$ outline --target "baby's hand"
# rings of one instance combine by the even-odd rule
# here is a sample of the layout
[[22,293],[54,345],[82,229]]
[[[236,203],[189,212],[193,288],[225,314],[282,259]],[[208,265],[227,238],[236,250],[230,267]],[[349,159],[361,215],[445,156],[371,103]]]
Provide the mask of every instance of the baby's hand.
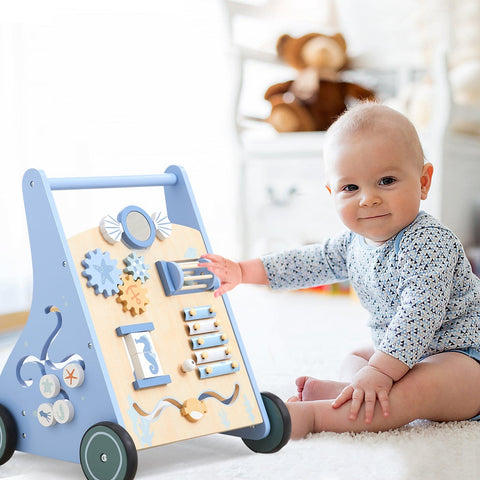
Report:
[[389,400],[388,396],[393,384],[392,378],[371,366],[365,366],[356,374],[351,384],[346,387],[334,401],[331,407],[338,408],[349,400],[352,399],[349,418],[352,420],[356,420],[359,411],[363,403],[365,403],[365,423],[371,423],[377,398],[385,417],[389,415]]
[[207,268],[211,272],[218,277],[221,283],[220,287],[213,293],[215,297],[222,295],[235,287],[242,282],[242,271],[239,263],[227,259],[219,255],[209,254],[205,254],[200,257],[211,261],[208,263],[200,263],[199,266]]

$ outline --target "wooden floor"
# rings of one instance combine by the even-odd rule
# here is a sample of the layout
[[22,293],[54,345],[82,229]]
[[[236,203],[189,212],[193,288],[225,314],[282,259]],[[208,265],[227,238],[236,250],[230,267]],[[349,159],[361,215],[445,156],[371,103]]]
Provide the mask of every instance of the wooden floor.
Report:
[[25,311],[21,312],[17,312],[6,314],[0,315],[0,334],[12,330],[21,329],[25,324],[28,318],[29,311]]

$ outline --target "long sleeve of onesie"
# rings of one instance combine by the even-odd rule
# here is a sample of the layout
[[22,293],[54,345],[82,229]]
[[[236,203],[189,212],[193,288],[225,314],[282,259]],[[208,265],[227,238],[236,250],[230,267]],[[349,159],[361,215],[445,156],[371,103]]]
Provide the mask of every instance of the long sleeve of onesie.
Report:
[[316,244],[288,250],[275,254],[268,255],[261,257],[271,288],[276,289],[287,288],[291,289],[306,288],[348,279],[346,260],[348,245],[351,241],[352,233],[346,232],[342,234],[327,240],[324,244]]

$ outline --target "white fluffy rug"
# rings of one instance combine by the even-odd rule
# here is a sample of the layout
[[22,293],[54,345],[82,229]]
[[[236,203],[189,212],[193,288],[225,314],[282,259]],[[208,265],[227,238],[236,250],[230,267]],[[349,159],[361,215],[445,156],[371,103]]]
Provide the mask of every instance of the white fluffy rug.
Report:
[[[355,435],[327,433],[314,434],[303,440],[290,442],[284,449],[273,455],[254,454],[244,446],[240,439],[222,435],[214,435],[139,452],[138,480],[157,479],[167,480],[180,479],[258,479],[381,480],[448,480],[452,479],[475,480],[480,479],[480,423],[472,422],[436,423],[417,421],[398,430],[376,434],[368,433]],[[296,376],[303,374],[335,379],[343,356],[356,345],[368,341],[368,333],[365,328],[366,315],[354,299],[342,297],[330,297],[309,293],[271,293],[264,288],[243,286],[232,293],[230,297],[260,390],[273,392],[285,399],[295,392],[294,383]],[[80,479],[84,478],[79,465],[34,456],[17,452],[8,463],[0,467],[0,478],[51,480]],[[0,366],[4,361],[9,349],[8,344],[0,350]]]

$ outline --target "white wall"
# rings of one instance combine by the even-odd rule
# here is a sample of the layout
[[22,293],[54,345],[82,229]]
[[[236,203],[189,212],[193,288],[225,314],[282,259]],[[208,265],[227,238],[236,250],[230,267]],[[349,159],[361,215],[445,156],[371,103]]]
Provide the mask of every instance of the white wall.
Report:
[[[238,223],[235,209],[238,196],[235,179],[237,168],[231,124],[233,66],[228,53],[226,28],[220,0],[81,0],[0,0],[0,159],[3,169],[0,208],[2,219],[0,246],[0,313],[29,308],[31,293],[30,255],[21,192],[21,181],[24,170],[31,167],[43,169],[50,177],[160,173],[173,162],[187,167],[214,250],[234,257],[240,252]],[[438,40],[438,24],[448,0],[383,0],[337,0],[339,27],[347,38],[351,52],[383,55],[386,60],[418,61],[433,39]],[[111,198],[96,191],[78,197],[62,192],[55,193],[67,236],[95,225],[109,209]],[[157,197],[149,192],[138,203],[152,203],[155,209]],[[294,5],[314,3],[318,0],[294,0]]]
[[[231,82],[221,5],[215,0],[177,0],[173,2],[154,0],[97,0],[77,2],[69,0],[20,1],[0,2],[0,153],[3,185],[0,191],[0,207],[2,218],[0,246],[0,313],[29,308],[31,296],[30,256],[21,190],[21,181],[24,171],[31,167],[43,169],[49,177],[145,174],[162,173],[167,166],[174,163],[186,166],[213,246],[216,250],[234,254],[236,247],[236,228],[233,210],[235,191],[234,151],[230,137]],[[108,201],[97,190],[76,198],[60,191],[55,194],[67,236],[96,225],[108,206]]]

